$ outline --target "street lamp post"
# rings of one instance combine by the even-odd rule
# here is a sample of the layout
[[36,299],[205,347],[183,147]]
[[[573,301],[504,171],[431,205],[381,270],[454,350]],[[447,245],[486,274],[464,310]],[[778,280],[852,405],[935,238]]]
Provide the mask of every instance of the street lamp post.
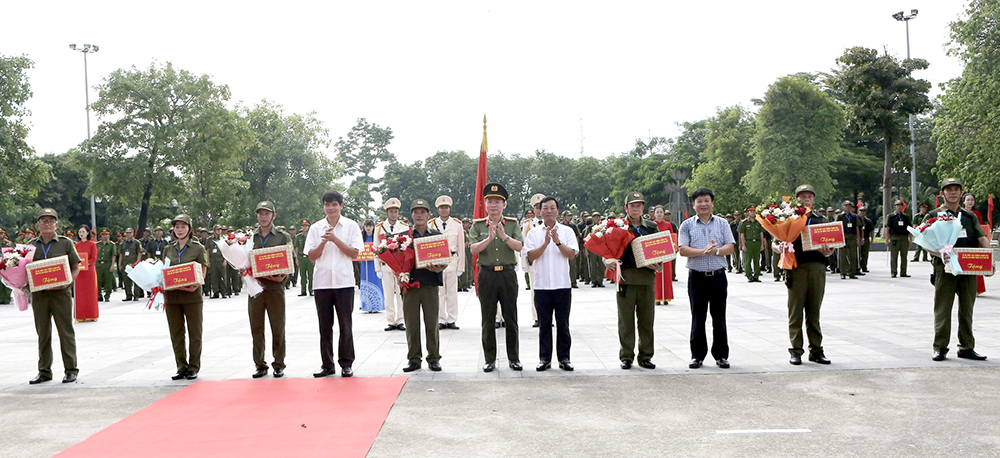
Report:
[[[100,46],[96,45],[84,44],[82,48],[78,48],[75,44],[70,44],[69,46],[71,50],[82,52],[84,56],[85,78],[85,94],[87,126],[87,137],[90,141],[91,135],[89,109],[89,85],[87,67],[87,54],[98,52]],[[94,231],[96,227],[96,200],[94,195],[92,194],[90,199],[91,213],[91,227]]]
[[[915,144],[915,137],[913,123],[913,115],[909,113],[908,120],[910,135],[910,151],[912,164],[911,169],[911,205],[916,209],[917,203],[916,174]],[[909,31],[909,21],[917,17],[918,9],[912,9],[908,15],[901,11],[892,16],[895,20],[905,22],[906,26],[907,56],[908,61],[911,57],[910,54]],[[886,214],[887,209],[884,209],[884,214]]]

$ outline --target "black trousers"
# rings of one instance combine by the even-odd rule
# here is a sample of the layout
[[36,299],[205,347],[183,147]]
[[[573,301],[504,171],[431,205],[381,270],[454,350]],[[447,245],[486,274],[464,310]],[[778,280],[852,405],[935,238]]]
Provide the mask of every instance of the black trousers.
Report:
[[478,279],[479,283],[479,299],[481,304],[482,320],[482,340],[485,362],[492,363],[496,361],[497,348],[495,322],[498,303],[505,323],[505,339],[508,362],[519,362],[518,328],[516,303],[518,294],[518,287],[516,271],[512,269],[494,272],[493,267],[485,266],[480,266]]
[[534,300],[539,320],[539,355],[540,361],[551,362],[552,350],[552,321],[554,313],[556,324],[556,348],[558,361],[570,360],[571,335],[569,328],[569,318],[571,306],[571,289],[559,289],[557,290],[535,290],[534,295]]
[[340,356],[338,362],[341,367],[351,367],[355,357],[352,324],[352,317],[354,294],[354,287],[334,289],[316,289],[314,298],[319,322],[320,340],[320,347],[323,369],[335,369],[333,358],[333,325],[334,315],[336,312],[339,328],[339,343],[338,348]]
[[713,330],[713,341],[711,352],[715,359],[728,359],[729,351],[726,322],[726,306],[728,282],[724,272],[719,272],[711,276],[695,271],[689,271],[688,291],[692,318],[690,338],[690,344],[692,359],[704,360],[708,352],[706,333],[706,319],[708,314],[712,316]]

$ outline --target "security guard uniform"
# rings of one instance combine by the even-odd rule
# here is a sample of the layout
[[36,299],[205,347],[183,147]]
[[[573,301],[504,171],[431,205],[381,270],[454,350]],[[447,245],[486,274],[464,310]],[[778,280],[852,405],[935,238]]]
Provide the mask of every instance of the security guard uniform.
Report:
[[[226,267],[227,283],[229,290],[229,294],[239,295],[242,289],[242,279],[241,279],[238,271],[228,263],[224,263]],[[230,232],[235,231],[231,226],[226,229]],[[240,243],[240,239],[233,239],[235,243]]]
[[[119,250],[119,266],[128,266],[136,264],[140,260],[141,250],[139,241],[132,239],[122,241]],[[143,297],[143,290],[137,285],[125,274],[123,281],[126,296],[126,301],[137,300]]]
[[301,224],[302,229],[294,239],[293,244],[297,258],[300,275],[299,282],[301,286],[301,292],[299,296],[313,295],[313,264],[305,250],[305,246],[306,238],[309,232],[310,222],[304,219]]
[[[407,358],[409,363],[402,371],[411,372],[419,367],[423,358],[420,338],[421,314],[426,335],[427,361],[432,371],[441,371],[439,362],[441,358],[439,339],[439,307],[442,302],[439,297],[439,288],[445,284],[442,273],[414,266],[410,271],[410,281],[420,285],[407,290],[403,296],[403,313],[406,323]],[[440,232],[427,226],[423,234],[414,229],[409,233],[414,239],[434,235],[440,235]],[[410,206],[410,211],[420,208],[431,211],[429,203],[422,199],[415,199]],[[450,198],[443,201],[439,198],[436,203],[448,202],[443,205],[451,205]],[[449,220],[451,227],[459,226],[458,221]],[[457,276],[454,269],[450,274],[457,282]],[[444,276],[448,276],[448,271],[444,270]],[[449,268],[456,263],[453,261]]]
[[[203,308],[202,286],[200,284],[195,291],[171,290],[164,293],[165,303],[164,308],[177,369],[177,373],[172,379],[186,378],[190,380],[196,379],[200,368],[200,361],[202,350]],[[182,248],[177,240],[171,241],[163,250],[163,257],[170,260],[170,265],[178,265],[196,261],[204,267],[209,260],[205,248],[193,234]],[[191,219],[188,215],[182,214],[175,217],[171,223],[182,222],[186,223],[191,227]],[[190,344],[186,346],[186,334]]]
[[222,225],[214,225],[214,234],[207,248],[209,259],[209,269],[207,282],[209,282],[212,293],[211,298],[215,299],[220,297],[230,297],[231,291],[229,287],[227,269],[228,264],[217,245],[217,241],[225,241],[224,237],[221,233]]
[[888,219],[886,225],[885,237],[887,237],[890,251],[890,265],[891,275],[894,279],[898,272],[904,277],[908,277],[907,272],[908,250],[910,235],[907,229],[913,224],[909,216],[902,212],[903,203],[900,201],[895,204],[895,211]]
[[[286,307],[284,285],[281,281],[277,282],[266,278],[257,278],[264,290],[255,297],[248,297],[248,309],[252,342],[252,353],[256,371],[253,378],[259,378],[266,374],[268,365],[265,356],[265,328],[264,317],[266,312],[272,335],[272,349],[274,377],[283,376],[286,345],[285,333]],[[252,236],[252,249],[276,247],[289,244],[291,238],[287,232],[275,229],[272,223],[271,229],[266,235],[258,228]],[[274,204],[269,201],[261,201],[254,211],[266,210],[276,213]]]
[[[603,281],[606,268],[603,259],[597,254],[588,251],[588,265],[590,276],[590,282],[593,287],[604,287]],[[587,235],[593,234],[593,227],[602,222],[602,215],[598,212],[592,212],[592,223],[588,230]]]
[[[797,266],[786,272],[786,285],[788,292],[788,327],[791,346],[789,350],[791,355],[790,364],[801,365],[801,357],[804,353],[803,346],[803,319],[805,324],[805,332],[808,339],[809,359],[820,364],[830,364],[824,353],[822,343],[823,336],[820,324],[820,311],[825,293],[827,257],[818,251],[804,251],[801,236],[793,242]],[[807,225],[826,223],[826,218],[810,213],[807,217]],[[798,187],[795,193],[796,197],[805,192],[815,193],[813,186],[806,184]]]
[[[96,243],[97,247],[97,256],[96,265],[97,281],[99,296],[99,300],[108,301],[115,286],[114,281],[114,275],[112,271],[117,257],[117,247],[114,242],[108,241],[100,241]],[[109,229],[102,229],[100,233],[101,238],[105,234],[110,234]]]
[[[655,313],[655,283],[656,271],[649,267],[637,267],[635,257],[631,249],[626,249],[621,258],[621,281],[617,288],[616,298],[618,317],[618,330],[620,342],[619,358],[623,369],[630,369],[633,359],[638,359],[640,365],[651,369],[655,367],[650,360],[654,354],[654,343],[653,324]],[[655,221],[643,219],[637,227],[629,222],[629,231],[636,237],[652,234],[659,231]],[[630,192],[626,198],[625,206],[635,202],[646,203],[643,195],[638,192]],[[638,328],[638,354],[636,358],[636,332]]]
[[[761,245],[763,228],[755,218],[748,216],[738,225],[739,239],[745,249],[743,256],[743,269],[746,276],[750,282],[759,282],[759,278],[761,274]],[[746,209],[748,212],[757,210],[753,205]]]
[[158,225],[154,230],[154,234],[158,232],[160,236],[159,238],[153,238],[144,244],[144,248],[147,258],[151,258],[155,260],[164,260],[164,250],[168,242],[162,238],[163,228]]
[[858,256],[859,240],[863,232],[864,226],[864,222],[859,216],[852,212],[848,212],[847,208],[854,209],[854,204],[850,201],[844,201],[845,212],[837,217],[837,220],[842,222],[844,227],[845,240],[846,246],[839,249],[839,258],[838,262],[842,278],[849,277],[855,280],[859,271]]
[[[859,247],[859,268],[860,272],[865,273],[869,272],[868,267],[868,262],[870,250],[870,247],[874,237],[874,221],[868,216],[866,207],[862,206],[859,210],[859,218],[863,224],[861,245]],[[866,214],[861,214],[862,211]]]

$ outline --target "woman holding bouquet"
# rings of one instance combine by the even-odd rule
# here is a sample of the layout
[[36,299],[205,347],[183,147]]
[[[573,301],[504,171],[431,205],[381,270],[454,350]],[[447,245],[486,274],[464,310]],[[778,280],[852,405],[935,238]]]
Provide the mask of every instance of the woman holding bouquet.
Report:
[[[177,373],[170,379],[175,380],[187,379],[192,381],[198,377],[202,347],[203,298],[201,285],[192,285],[164,292],[165,311],[177,369]],[[205,249],[196,238],[191,237],[192,220],[187,214],[180,214],[172,220],[172,241],[163,248],[163,257],[169,260],[171,266],[193,262],[201,264],[203,277],[207,270],[207,254]],[[187,334],[190,340],[189,353],[185,347],[185,323]]]
[[97,259],[97,246],[93,239],[93,233],[87,224],[80,226],[77,232],[80,241],[75,243],[76,249],[81,258],[80,272],[75,283],[76,315],[76,322],[96,321],[99,315],[97,275],[95,266]]
[[[983,226],[983,220],[981,214],[974,208],[975,204],[975,196],[971,193],[967,193],[962,196],[963,209],[972,213],[975,215],[979,224]],[[977,276],[977,295],[983,295],[986,291],[985,282],[983,276]],[[988,233],[986,237],[990,237]]]

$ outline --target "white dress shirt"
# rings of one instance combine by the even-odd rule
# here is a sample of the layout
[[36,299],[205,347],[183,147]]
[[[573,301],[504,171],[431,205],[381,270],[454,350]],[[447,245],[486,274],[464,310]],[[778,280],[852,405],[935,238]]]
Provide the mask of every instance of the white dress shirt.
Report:
[[[313,290],[328,289],[353,288],[355,284],[352,258],[343,253],[335,243],[326,243],[320,256],[314,263]],[[333,233],[346,244],[360,251],[365,249],[360,227],[356,222],[341,215]],[[330,226],[328,219],[324,218],[312,225],[308,232],[304,248],[306,254],[323,243],[322,237]]]
[[[532,287],[536,290],[554,290],[571,288],[569,258],[563,255],[556,244],[550,241],[544,252],[532,262],[534,273]],[[522,254],[526,259],[527,253],[544,245],[546,229],[543,225],[534,228],[528,232],[524,242]],[[561,243],[579,254],[579,247],[574,231],[564,224],[556,223],[558,237]]]

